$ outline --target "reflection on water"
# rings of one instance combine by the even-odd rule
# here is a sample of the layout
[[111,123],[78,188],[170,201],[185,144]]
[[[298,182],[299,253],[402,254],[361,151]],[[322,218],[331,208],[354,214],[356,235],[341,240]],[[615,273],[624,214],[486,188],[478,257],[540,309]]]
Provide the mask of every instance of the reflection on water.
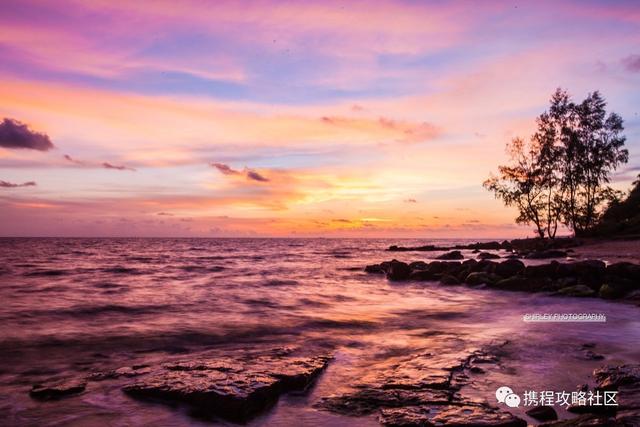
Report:
[[[0,239],[0,358],[0,416],[14,424],[71,423],[105,425],[199,423],[179,410],[130,400],[108,384],[94,385],[105,390],[53,403],[33,402],[26,393],[37,379],[160,360],[168,354],[188,354],[202,349],[268,345],[292,345],[331,350],[337,357],[310,394],[284,397],[272,411],[254,420],[253,424],[290,425],[292,419],[308,424],[377,425],[375,418],[344,418],[311,408],[314,399],[334,393],[379,366],[425,351],[447,354],[462,354],[494,340],[510,340],[517,350],[509,369],[483,376],[468,392],[483,400],[492,395],[497,383],[572,391],[598,363],[577,360],[572,352],[583,343],[592,342],[612,362],[640,360],[640,325],[637,308],[598,300],[585,300],[442,286],[434,283],[388,283],[383,277],[362,273],[362,266],[400,256],[403,261],[424,260],[436,254],[422,253],[391,254],[383,249],[399,241],[335,239]],[[540,312],[599,312],[607,315],[606,324],[528,324],[521,321],[522,314]],[[400,242],[405,246],[435,243],[424,240]]]

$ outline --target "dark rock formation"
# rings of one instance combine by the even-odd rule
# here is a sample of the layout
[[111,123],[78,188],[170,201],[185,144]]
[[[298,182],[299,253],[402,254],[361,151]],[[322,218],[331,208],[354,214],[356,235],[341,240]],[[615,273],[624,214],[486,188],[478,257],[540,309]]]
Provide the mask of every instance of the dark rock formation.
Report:
[[122,387],[125,393],[135,398],[154,399],[171,402],[181,402],[190,405],[201,414],[237,421],[247,420],[274,403],[282,393],[293,390],[299,390],[307,388],[328,364],[330,357],[325,355],[312,357],[295,357],[279,354],[273,354],[237,359],[223,359],[190,361],[166,364],[156,368],[152,372],[133,383]]
[[40,384],[34,384],[29,394],[32,398],[40,400],[54,400],[78,394],[84,391],[86,387],[86,383],[84,380],[76,379],[66,379],[62,380],[56,380]]
[[477,365],[490,366],[499,362],[499,355],[506,343],[503,343],[472,352],[464,359],[449,355],[439,355],[427,353],[415,355],[364,375],[359,382],[351,386],[351,391],[321,399],[315,406],[322,409],[350,416],[360,416],[378,413],[382,425],[393,426],[527,426],[525,421],[499,409],[461,396],[459,392],[461,386],[469,383],[469,376],[484,370]]
[[567,257],[568,253],[564,250],[550,249],[552,250],[535,251],[530,253],[526,255],[526,258],[535,259],[542,259],[559,258],[563,258]]
[[526,414],[535,419],[541,421],[550,421],[558,419],[558,415],[553,407],[547,406],[538,406],[530,409],[526,411]]
[[390,280],[404,280],[408,279],[411,273],[411,269],[409,265],[403,262],[398,261],[394,259],[389,264],[386,269],[386,277]]
[[482,252],[477,255],[478,260],[479,259],[497,259],[501,258],[500,255],[492,253],[486,252]]
[[382,409],[379,418],[380,423],[386,426],[400,427],[417,426],[470,426],[493,427],[527,427],[527,422],[511,414],[484,404],[470,404],[466,405],[450,405],[437,407],[426,405]]
[[459,260],[464,259],[464,257],[461,252],[456,250],[457,251],[451,251],[438,256],[436,259],[443,260]]
[[623,365],[621,366],[609,366],[594,370],[594,377],[596,381],[596,391],[617,391],[616,406],[599,406],[595,405],[571,406],[568,411],[582,414],[575,418],[543,424],[540,426],[551,427],[607,426],[640,426],[640,365]]
[[[588,297],[597,296],[608,299],[618,299],[622,298],[640,301],[640,280],[636,279],[640,271],[640,265],[628,263],[617,263],[608,267],[601,260],[587,260],[570,263],[561,263],[555,260],[546,264],[525,266],[521,260],[510,259],[500,262],[485,260],[468,259],[461,262],[440,260],[430,262],[418,261],[407,264],[396,260],[366,266],[365,271],[371,273],[385,273],[390,280],[438,281],[446,285],[456,285],[463,283],[472,286],[485,286],[503,290],[537,292],[549,292],[553,295]],[[458,250],[443,255],[444,258],[456,258],[461,255]]]

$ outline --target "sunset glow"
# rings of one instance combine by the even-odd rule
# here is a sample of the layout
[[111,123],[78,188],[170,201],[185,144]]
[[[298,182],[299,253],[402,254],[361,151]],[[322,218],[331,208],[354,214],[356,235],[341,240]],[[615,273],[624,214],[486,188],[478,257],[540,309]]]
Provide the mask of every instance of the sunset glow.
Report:
[[640,9],[631,2],[484,2],[480,11],[475,4],[407,1],[355,2],[227,2],[180,1],[128,2],[68,0],[56,2],[8,0],[0,3],[0,117],[24,122],[30,131],[47,135],[54,147],[18,149],[0,144],[0,180],[9,184],[0,189],[0,236],[206,236],[519,237],[531,235],[531,228],[513,225],[514,213],[481,187],[483,181],[506,157],[504,146],[513,136],[529,136],[555,87],[565,87],[579,99],[597,88],[606,96],[609,109],[623,116],[631,160],[615,175],[615,187],[626,190],[640,168]]

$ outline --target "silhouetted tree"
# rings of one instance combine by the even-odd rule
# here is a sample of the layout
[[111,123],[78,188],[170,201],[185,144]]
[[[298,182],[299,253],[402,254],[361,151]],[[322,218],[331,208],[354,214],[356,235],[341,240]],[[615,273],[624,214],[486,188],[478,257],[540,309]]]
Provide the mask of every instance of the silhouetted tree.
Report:
[[614,113],[607,115],[605,101],[597,90],[580,103],[574,103],[566,91],[557,88],[550,101],[550,108],[537,118],[537,130],[528,145],[517,137],[507,147],[513,165],[499,167],[499,176],[492,176],[483,184],[508,206],[517,206],[520,214],[515,221],[519,223],[533,223],[539,236],[554,238],[561,222],[578,234],[584,233],[596,226],[603,203],[619,197],[608,185],[611,173],[619,164],[628,162],[628,151],[624,149],[623,122],[620,116]]
[[536,231],[540,238],[545,237],[544,200],[543,190],[540,184],[540,175],[538,166],[537,149],[532,143],[527,144],[521,138],[515,138],[507,146],[507,151],[512,162],[511,166],[499,166],[499,176],[492,176],[482,184],[491,191],[508,206],[518,207],[519,215],[516,219],[517,223],[526,224],[533,223],[536,227]]

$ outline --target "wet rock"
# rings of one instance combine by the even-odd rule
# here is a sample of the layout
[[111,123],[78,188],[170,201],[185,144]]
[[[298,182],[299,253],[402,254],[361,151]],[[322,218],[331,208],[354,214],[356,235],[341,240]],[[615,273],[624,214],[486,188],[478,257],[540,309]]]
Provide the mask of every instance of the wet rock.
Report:
[[372,414],[382,408],[400,408],[423,404],[448,404],[450,401],[450,394],[440,390],[417,390],[365,388],[367,389],[358,390],[353,393],[326,397],[320,400],[315,406],[319,408],[328,410],[337,413],[350,416],[360,416]]
[[132,397],[146,399],[157,399],[170,402],[180,402],[188,404],[201,413],[236,421],[245,421],[273,404],[281,394],[293,390],[305,389],[314,381],[330,360],[330,356],[302,357],[293,357],[277,354],[247,358],[243,360],[227,359],[192,361],[166,364],[136,382],[123,387],[123,391]]
[[457,251],[451,251],[443,254],[437,257],[436,258],[436,259],[443,260],[459,260],[464,259],[464,257],[461,252],[456,250]]
[[411,269],[408,264],[394,259],[390,262],[388,267],[386,271],[386,275],[387,279],[397,281],[403,280],[407,280],[411,273]]
[[550,250],[534,251],[528,254],[527,254],[526,258],[533,259],[541,259],[560,258],[564,258],[568,256],[567,252],[563,250],[558,250],[552,249]]
[[606,271],[607,275],[615,276],[623,278],[630,280],[640,281],[640,265],[633,264],[628,262],[618,262],[610,265],[606,267]]
[[492,253],[486,252],[482,252],[477,255],[478,260],[479,259],[499,259],[500,257],[499,255]]
[[371,265],[367,265],[364,270],[365,272],[373,274],[385,274],[386,272],[382,265],[380,264],[373,264]]
[[111,379],[116,379],[121,377],[125,377],[130,378],[146,374],[151,372],[151,368],[147,365],[135,365],[131,367],[122,367],[111,371],[101,372],[95,372],[90,374],[87,379],[91,381],[99,381]]
[[86,387],[86,383],[84,380],[76,379],[65,379],[63,380],[56,380],[34,385],[29,393],[32,398],[40,400],[54,400],[78,394],[84,391]]
[[585,414],[571,419],[551,422],[538,425],[541,427],[583,427],[587,426],[596,427],[621,427],[625,424],[617,424],[613,417],[606,415]]
[[515,276],[521,273],[525,268],[524,263],[519,260],[515,259],[509,259],[500,263],[495,266],[494,273],[504,278],[507,278]]
[[382,409],[379,419],[380,423],[386,426],[402,427],[409,426],[467,426],[490,427],[527,427],[527,422],[507,412],[482,404],[467,405],[452,405],[434,406],[424,405],[396,408]]
[[541,290],[542,286],[540,281],[519,276],[512,277],[500,280],[491,286],[497,289],[515,291],[524,291],[533,292]]
[[576,275],[579,279],[579,282],[596,289],[597,290],[602,283],[606,272],[606,265],[603,261],[597,260],[587,260],[578,262],[572,264]]
[[595,291],[589,287],[584,285],[576,285],[562,288],[557,291],[557,294],[565,296],[582,297],[590,297],[595,295]]
[[440,279],[440,282],[445,285],[457,285],[461,283],[460,280],[456,277],[451,275],[445,274],[447,275],[443,275]]
[[620,290],[615,288],[611,285],[604,283],[600,288],[598,292],[598,296],[601,298],[606,299],[616,299],[622,297],[625,293]]
[[578,356],[579,359],[584,360],[603,360],[604,356],[600,354],[593,352],[592,350],[586,349],[581,352]]
[[403,247],[395,245],[392,245],[386,250],[391,251],[398,251],[402,252],[407,251],[434,251],[443,250],[443,248],[437,247],[433,245],[427,245],[415,247]]
[[532,278],[539,278],[543,277],[548,278],[552,278],[556,277],[560,264],[556,261],[552,261],[551,263],[533,266],[531,265],[524,268],[524,276]]
[[594,376],[600,389],[614,390],[623,385],[640,385],[640,365],[632,364],[625,364],[627,365],[615,366],[609,366],[597,369],[594,372]]
[[423,281],[428,281],[437,280],[439,276],[435,275],[435,274],[428,270],[415,270],[413,271],[412,271],[409,277],[410,280]]
[[409,262],[409,267],[413,270],[424,270],[428,268],[429,266],[429,264],[423,261],[415,261],[410,263]]
[[539,421],[548,421],[557,420],[558,416],[554,408],[549,406],[538,406],[530,409],[526,411],[526,414],[535,419]]
[[485,284],[492,284],[498,281],[500,278],[488,273],[482,272],[475,272],[470,274],[465,278],[465,283],[469,285],[474,286]]

